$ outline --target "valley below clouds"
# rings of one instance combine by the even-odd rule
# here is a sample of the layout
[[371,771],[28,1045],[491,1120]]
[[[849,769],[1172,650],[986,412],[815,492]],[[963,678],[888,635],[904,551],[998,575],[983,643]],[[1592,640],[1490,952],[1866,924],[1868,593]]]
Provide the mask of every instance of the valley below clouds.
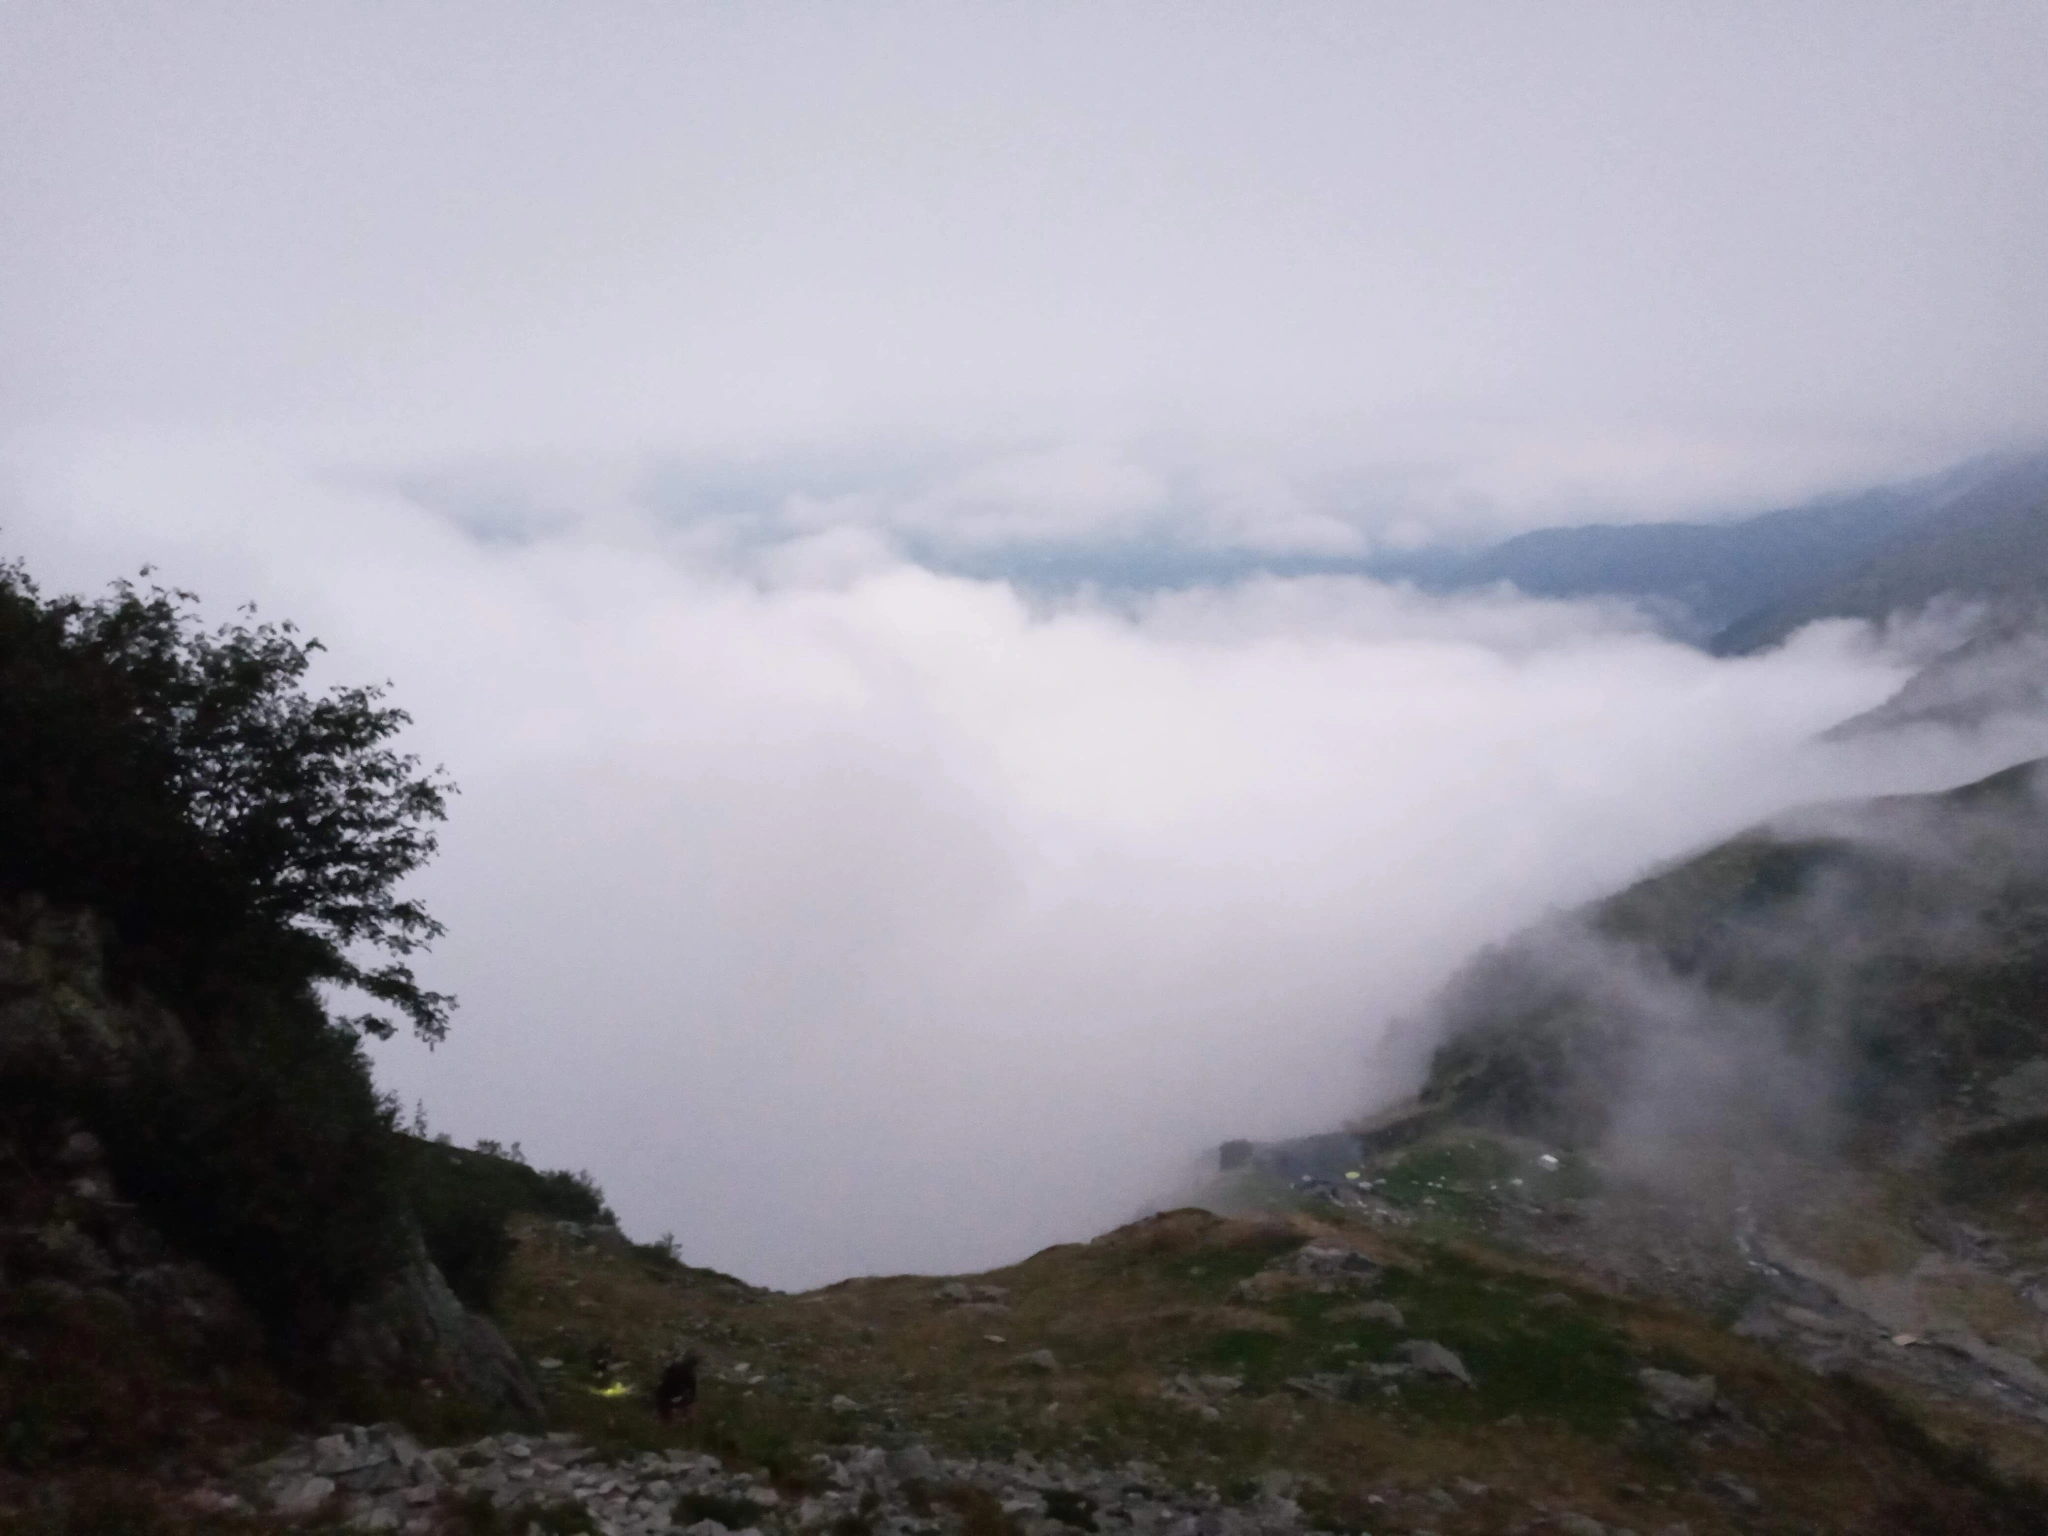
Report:
[[324,641],[316,684],[390,681],[411,750],[462,788],[417,891],[448,934],[416,962],[422,984],[461,998],[445,1045],[377,1045],[379,1082],[454,1140],[519,1142],[538,1166],[589,1169],[636,1238],[673,1231],[687,1260],[787,1288],[861,1272],[978,1270],[1160,1208],[1212,1165],[1218,1141],[1326,1131],[1414,1091],[1432,1043],[1407,1022],[1474,951],[1790,806],[1952,785],[2048,749],[2037,725],[1822,736],[1885,702],[1931,655],[1924,632],[1824,620],[1763,655],[1713,658],[1622,598],[1538,602],[1499,586],[1438,595],[1371,575],[1558,525],[1733,519],[1907,480],[2041,443],[2048,412],[2043,25],[2029,6],[1628,7],[562,5],[455,1],[410,13],[342,6],[16,4],[0,81],[0,550],[50,592],[96,593],[146,564],[225,621],[244,600]]
[[[463,788],[420,893],[449,928],[421,975],[463,1002],[446,1044],[378,1047],[382,1083],[456,1139],[518,1139],[540,1164],[590,1167],[633,1232],[675,1231],[692,1261],[789,1288],[864,1272],[959,1271],[999,1264],[1156,1208],[1201,1171],[1221,1139],[1320,1130],[1413,1091],[1431,1045],[1400,1026],[1474,949],[1760,818],[1808,801],[1946,785],[2042,748],[2022,728],[1822,743],[1820,733],[1884,699],[1908,675],[1910,658],[1862,625],[1822,624],[1762,657],[1720,660],[1666,638],[1626,604],[1537,602],[1502,591],[1439,597],[1350,576],[1262,577],[1179,590],[1046,593],[927,569],[850,529],[813,529],[776,559],[693,548],[653,511],[617,501],[514,536],[483,537],[424,502],[236,446],[153,439],[13,462],[31,564],[49,583],[90,588],[146,558],[217,603],[247,596],[323,638],[332,680],[389,678],[416,720],[407,744]],[[837,534],[860,558],[814,557]]]

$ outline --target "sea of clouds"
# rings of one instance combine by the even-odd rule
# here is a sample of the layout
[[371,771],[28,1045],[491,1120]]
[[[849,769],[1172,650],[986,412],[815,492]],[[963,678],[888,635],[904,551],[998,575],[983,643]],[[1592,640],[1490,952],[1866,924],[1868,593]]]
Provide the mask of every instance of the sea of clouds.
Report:
[[2017,737],[1819,744],[1818,732],[1882,699],[1907,673],[1905,656],[1854,625],[1821,625],[1770,656],[1720,661],[1668,640],[1626,605],[1527,601],[1507,591],[1439,598],[1355,577],[1257,577],[1181,589],[1046,592],[929,569],[878,535],[867,512],[843,525],[777,504],[749,537],[705,541],[658,496],[534,481],[540,520],[484,512],[220,440],[155,435],[15,452],[4,522],[47,585],[88,589],[149,559],[220,613],[245,597],[321,637],[326,680],[389,679],[416,721],[406,744],[460,782],[441,856],[418,886],[449,930],[422,975],[463,1002],[448,1043],[378,1048],[382,1082],[456,1139],[516,1140],[542,1165],[589,1167],[635,1234],[675,1231],[688,1258],[780,1286],[816,1284],[851,1272],[974,1269],[1094,1232],[1169,1199],[1223,1138],[1324,1130],[1413,1088],[1424,1044],[1393,1029],[1476,947],[1762,816],[1802,802],[1947,783],[2022,755]]
[[1324,1129],[1411,1087],[1424,1044],[1394,1028],[1476,946],[1788,804],[1957,781],[2029,751],[2018,738],[1815,743],[1903,680],[1911,648],[1835,625],[1753,660],[1709,660],[1620,606],[1423,595],[1364,578],[1373,557],[1570,522],[1740,515],[2038,440],[2048,417],[2041,80],[2048,42],[2036,8],[1813,3],[1793,13],[1566,3],[1539,8],[1200,3],[1167,7],[443,4],[430,9],[21,0],[0,69],[0,545],[53,589],[93,590],[149,561],[224,617],[245,598],[324,639],[324,681],[391,679],[416,751],[463,787],[421,891],[449,931],[421,972],[463,1002],[447,1045],[380,1048],[382,1080],[442,1131],[595,1173],[636,1235],[675,1231],[688,1258],[784,1286],[864,1271],[978,1267],[1091,1233],[1172,1197],[1220,1139]]

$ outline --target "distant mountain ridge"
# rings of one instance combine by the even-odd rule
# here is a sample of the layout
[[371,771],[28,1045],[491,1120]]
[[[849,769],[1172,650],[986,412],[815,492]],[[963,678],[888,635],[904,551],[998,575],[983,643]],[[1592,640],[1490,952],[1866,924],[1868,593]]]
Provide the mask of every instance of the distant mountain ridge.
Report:
[[1913,488],[1886,487],[1809,506],[1771,512],[1730,524],[1664,523],[1550,528],[1525,533],[1467,559],[1421,583],[1446,590],[1507,582],[1530,596],[1561,598],[1618,595],[1648,600],[1683,637],[1701,641],[1797,587],[1821,579],[1876,549],[1928,511],[1928,495]]
[[2048,453],[2003,464],[1990,474],[1940,496],[1919,517],[1910,519],[1862,556],[1816,578],[1788,588],[1781,597],[1724,628],[1710,644],[1718,654],[1751,654],[1778,644],[1803,625],[1822,618],[1846,617],[1880,621],[1895,614],[1917,612],[1944,595],[1981,601],[2005,613],[2032,613],[2048,607]]
[[1673,634],[1721,654],[1747,654],[1776,645],[1804,624],[1827,617],[1885,618],[1948,595],[2002,602],[2048,596],[2048,452],[2017,458],[1976,460],[1932,476],[1721,523],[1590,525],[1533,530],[1473,555],[1387,558],[1381,572],[1439,592],[1505,583],[1530,596],[1558,598],[1609,596],[1636,599],[1655,612]]

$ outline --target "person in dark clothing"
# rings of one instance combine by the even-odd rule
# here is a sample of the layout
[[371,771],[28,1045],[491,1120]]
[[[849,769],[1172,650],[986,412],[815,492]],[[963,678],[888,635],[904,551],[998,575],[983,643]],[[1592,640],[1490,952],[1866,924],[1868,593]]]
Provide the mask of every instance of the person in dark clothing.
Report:
[[677,1415],[687,1418],[697,1398],[699,1356],[693,1351],[669,1363],[664,1369],[655,1390],[655,1406],[662,1423],[672,1422]]

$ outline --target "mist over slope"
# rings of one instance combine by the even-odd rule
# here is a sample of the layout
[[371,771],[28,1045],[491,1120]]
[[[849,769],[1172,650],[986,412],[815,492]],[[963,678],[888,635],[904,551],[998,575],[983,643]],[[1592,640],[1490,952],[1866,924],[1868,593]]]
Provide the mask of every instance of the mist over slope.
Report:
[[1952,783],[2048,748],[2029,721],[1903,742],[1817,740],[1897,690],[1912,661],[1854,626],[1820,626],[1766,655],[1721,660],[1666,637],[1630,605],[1423,592],[1356,578],[1271,577],[1162,593],[1043,597],[918,566],[852,525],[816,527],[766,548],[693,543],[634,503],[559,496],[559,521],[516,537],[477,537],[433,502],[266,458],[163,444],[90,463],[45,461],[23,484],[32,555],[60,581],[103,580],[147,556],[203,592],[247,593],[321,637],[341,674],[397,678],[416,750],[462,785],[440,859],[419,886],[448,926],[427,984],[464,998],[465,1021],[442,1047],[378,1046],[379,1079],[461,1140],[514,1136],[549,1166],[589,1167],[633,1231],[684,1233],[690,1258],[761,1282],[811,1284],[855,1271],[969,1268],[1141,1214],[1223,1137],[1284,1135],[1411,1092],[1423,1063],[1380,1039],[1476,947],[1626,882],[1648,866],[1800,802]]
[[[1936,654],[1883,703],[1832,728],[1828,734],[1834,741],[1919,728],[1973,732],[1998,719],[2048,714],[2048,631],[2041,611],[2030,604],[1987,608],[1965,603],[1959,611],[1936,619]],[[1957,634],[1968,637],[1953,644]]]
[[1752,1148],[1758,1138],[1820,1152],[1855,1143],[1907,1141],[1930,1115],[1990,1112],[2000,1079],[2048,1052],[2048,816],[2040,762],[2025,763],[1949,792],[1834,805],[1783,816],[1482,955],[1448,987],[1431,1022],[1444,1033],[1421,1099],[1464,1119],[1579,1147],[1630,1137]]
[[2048,41],[2028,13],[1655,11],[1461,14],[1437,8],[898,11],[805,6],[570,8],[450,0],[430,14],[345,6],[186,14],[150,30],[87,3],[30,5],[6,61],[0,177],[19,213],[0,259],[0,522],[53,585],[94,590],[146,561],[221,603],[249,597],[322,637],[338,676],[391,677],[420,754],[462,784],[442,863],[420,879],[450,931],[421,981],[469,1010],[445,1047],[382,1051],[383,1082],[460,1138],[517,1137],[548,1165],[590,1166],[636,1230],[681,1232],[695,1259],[782,1284],[863,1270],[984,1263],[1132,1215],[1215,1138],[1321,1122],[1417,1080],[1372,1048],[1471,949],[1794,802],[1949,783],[2044,749],[2009,720],[1956,739],[1817,741],[1894,692],[1918,657],[1847,624],[1727,661],[1677,643],[1634,601],[1419,593],[1360,574],[1373,557],[1603,519],[1697,519],[1895,482],[2041,435],[2048,183],[2036,121]]

